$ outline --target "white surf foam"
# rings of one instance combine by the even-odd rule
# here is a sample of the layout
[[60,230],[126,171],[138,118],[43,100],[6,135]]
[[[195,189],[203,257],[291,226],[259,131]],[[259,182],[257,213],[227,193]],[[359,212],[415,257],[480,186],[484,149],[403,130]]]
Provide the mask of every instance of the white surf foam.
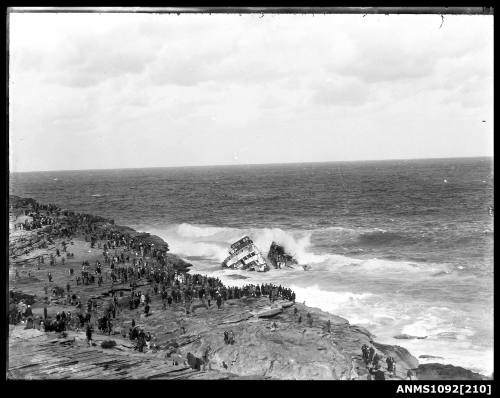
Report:
[[[228,228],[206,225],[197,225],[184,223],[157,228],[146,228],[147,232],[158,235],[168,242],[172,252],[184,256],[198,256],[201,260],[191,261],[194,265],[193,271],[220,278],[226,285],[239,286],[249,283],[281,283],[293,289],[297,295],[297,300],[348,319],[352,323],[364,326],[377,336],[378,342],[400,345],[410,350],[413,355],[432,355],[444,357],[443,363],[450,363],[472,369],[478,369],[485,374],[491,374],[493,367],[490,348],[477,347],[472,344],[474,330],[457,321],[464,315],[456,306],[431,307],[428,303],[416,301],[398,289],[399,282],[430,278],[439,273],[439,278],[455,278],[454,274],[446,264],[417,263],[377,259],[362,259],[327,253],[315,253],[311,240],[313,231],[294,230],[290,231],[277,228],[249,229]],[[227,256],[229,245],[245,235],[250,236],[266,257],[271,241],[284,245],[287,251],[296,256],[300,264],[312,264],[312,271],[306,272],[299,267],[294,270],[274,270],[264,273],[249,272],[219,268],[218,264]],[[403,340],[392,337],[402,333],[415,336],[429,336],[425,339]],[[248,279],[232,279],[233,274],[244,276]],[[395,285],[386,285],[389,281]]]
[[185,256],[199,256],[221,262],[227,257],[229,246],[237,240],[246,235],[250,237],[262,252],[265,257],[272,242],[276,242],[284,246],[286,251],[294,256],[301,265],[313,265],[313,269],[341,269],[346,272],[390,273],[404,275],[409,272],[414,273],[434,274],[438,272],[446,273],[450,271],[445,265],[421,264],[404,261],[395,261],[379,259],[359,259],[337,254],[315,252],[311,241],[314,231],[296,230],[285,230],[278,228],[255,228],[243,229],[196,224],[183,223],[162,227],[147,228],[147,232],[155,234],[166,240],[169,244],[172,252]]
[[294,255],[299,262],[304,264],[324,262],[328,256],[314,254],[310,251],[311,243],[311,231],[286,231],[279,228],[258,228],[242,229],[183,223],[162,228],[155,227],[147,228],[147,232],[155,234],[166,240],[171,247],[171,251],[183,255],[203,256],[220,261],[227,257],[229,246],[237,240],[246,235],[250,237],[266,257],[270,246],[273,241],[283,245],[288,253]]

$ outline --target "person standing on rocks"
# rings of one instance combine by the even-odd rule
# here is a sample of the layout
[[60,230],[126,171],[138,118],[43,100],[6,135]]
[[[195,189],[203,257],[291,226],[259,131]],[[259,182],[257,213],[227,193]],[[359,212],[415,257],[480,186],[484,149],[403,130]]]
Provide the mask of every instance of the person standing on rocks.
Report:
[[209,356],[211,348],[209,344],[205,349],[203,353],[202,360],[203,358],[203,371],[205,371],[208,364],[208,369],[211,370],[211,365],[209,361]]
[[361,348],[362,352],[362,356],[365,363],[366,364],[368,364],[369,359],[369,355],[368,346],[365,344],[363,344]]
[[162,306],[163,310],[167,309],[166,308],[167,294],[166,290],[162,290],[161,292]]
[[33,315],[32,310],[30,305],[27,305],[27,308],[25,309],[24,316],[27,320],[26,328],[33,328]]
[[375,352],[375,350],[373,346],[370,346],[369,351],[368,363],[372,363],[374,358]]
[[90,325],[90,321],[89,323],[88,321],[86,330],[87,344],[90,346],[92,343],[92,326]]
[[388,372],[392,373],[393,371],[393,361],[391,356],[388,356],[386,359],[387,368]]
[[313,320],[312,316],[310,312],[308,312],[307,315],[307,319],[309,327],[312,327],[313,325]]

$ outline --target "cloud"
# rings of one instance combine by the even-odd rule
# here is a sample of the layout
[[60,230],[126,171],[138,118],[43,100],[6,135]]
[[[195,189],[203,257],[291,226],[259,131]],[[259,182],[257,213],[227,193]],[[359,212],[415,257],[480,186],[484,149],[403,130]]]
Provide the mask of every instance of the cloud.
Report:
[[62,50],[55,58],[55,69],[60,76],[54,75],[48,80],[65,85],[80,87],[87,87],[98,84],[109,79],[119,78],[127,74],[139,74],[144,71],[148,63],[155,58],[155,49],[135,36],[132,32],[122,29],[115,29],[104,37],[89,36],[71,42],[71,48],[66,51]]
[[225,35],[224,32],[215,31],[203,35],[193,51],[192,44],[193,37],[187,43],[185,39],[164,46],[155,61],[148,65],[148,75],[154,84],[168,85],[194,86],[199,83],[214,81],[222,83],[228,82],[242,84],[255,83],[282,79],[285,65],[276,60],[272,61],[269,56],[260,57],[259,54],[248,52],[245,43],[239,40],[239,35]]
[[[244,141],[248,162],[302,160],[366,157],[381,158],[400,152],[400,158],[416,150],[411,141],[418,135],[421,154],[460,153],[463,137],[474,132],[476,116],[492,114],[493,45],[492,18],[448,16],[440,30],[440,16],[426,16],[288,15],[244,16],[230,15],[80,14],[14,14],[10,26],[10,138],[13,150],[24,149],[17,155],[16,168],[55,168],[116,167],[232,162],[234,153],[231,148]],[[447,145],[431,138],[436,130],[447,129]],[[282,148],[279,153],[265,149],[270,142]],[[472,142],[470,152],[485,152]],[[358,141],[363,143],[363,151],[353,149]],[[121,155],[109,154],[110,145]],[[137,152],[138,145],[149,150]],[[83,147],[85,154],[74,155]],[[37,156],[37,150],[48,156]]]
[[[483,27],[476,25],[468,32],[463,25],[469,23],[477,23],[477,20],[458,18],[447,18],[446,27],[440,30],[435,20],[431,18],[424,19],[420,17],[399,16],[392,16],[389,18],[376,20],[370,19],[369,23],[360,25],[359,32],[350,36],[352,43],[352,52],[347,62],[331,62],[325,67],[329,72],[345,76],[355,77],[368,83],[395,82],[402,80],[419,80],[431,76],[440,62],[447,59],[455,60],[465,56],[470,57],[471,53],[490,44],[487,24]],[[421,23],[416,23],[419,17]]]
[[370,48],[360,53],[358,57],[351,65],[347,65],[340,68],[333,68],[339,75],[356,77],[368,83],[374,83],[388,81],[392,81],[423,78],[432,74],[435,64],[435,60],[427,54],[409,54],[408,50],[398,51],[390,47],[386,47]]
[[344,106],[361,106],[367,103],[370,98],[370,90],[367,85],[354,78],[337,78],[329,78],[322,84],[316,84],[317,87],[313,93],[311,98],[313,103],[325,105]]

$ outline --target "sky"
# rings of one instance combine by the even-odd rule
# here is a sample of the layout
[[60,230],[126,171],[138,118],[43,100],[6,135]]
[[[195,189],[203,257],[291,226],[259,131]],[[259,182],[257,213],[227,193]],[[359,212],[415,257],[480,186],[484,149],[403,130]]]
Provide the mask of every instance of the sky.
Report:
[[493,156],[493,16],[446,15],[443,22],[440,15],[291,15],[185,14],[11,13],[9,23],[9,150],[11,171],[65,170],[361,160]]

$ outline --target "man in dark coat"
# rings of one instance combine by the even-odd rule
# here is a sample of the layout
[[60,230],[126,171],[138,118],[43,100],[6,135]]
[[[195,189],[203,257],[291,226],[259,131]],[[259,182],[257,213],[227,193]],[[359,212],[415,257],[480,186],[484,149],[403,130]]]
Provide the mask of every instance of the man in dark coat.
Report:
[[366,365],[368,362],[369,354],[368,350],[368,346],[365,344],[363,344],[361,348],[362,352],[362,356],[365,363]]
[[368,361],[370,363],[372,362],[374,358],[375,350],[373,346],[370,346],[369,350],[369,354]]
[[92,343],[92,331],[93,333],[92,326],[89,324],[91,323],[87,323],[86,333],[87,341],[88,345],[90,346]]

